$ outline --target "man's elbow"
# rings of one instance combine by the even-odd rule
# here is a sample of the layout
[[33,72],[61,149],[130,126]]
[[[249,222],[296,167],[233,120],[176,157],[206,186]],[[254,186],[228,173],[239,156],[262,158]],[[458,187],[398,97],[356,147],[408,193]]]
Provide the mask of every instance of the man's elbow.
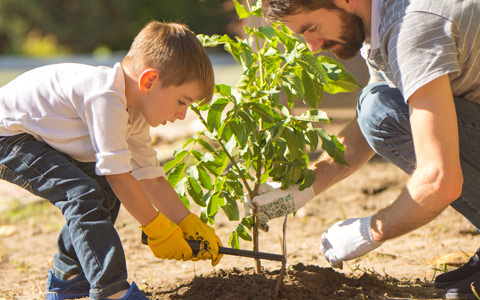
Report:
[[432,185],[434,188],[432,192],[435,196],[436,199],[439,199],[441,204],[445,207],[449,205],[461,196],[463,187],[463,175],[461,171],[459,172],[442,172],[437,176],[435,178],[434,184]]

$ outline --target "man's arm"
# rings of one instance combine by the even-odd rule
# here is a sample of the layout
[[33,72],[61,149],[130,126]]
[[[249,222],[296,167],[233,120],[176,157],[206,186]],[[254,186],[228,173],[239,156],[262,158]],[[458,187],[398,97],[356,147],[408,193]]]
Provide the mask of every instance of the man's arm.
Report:
[[463,177],[460,163],[457,118],[448,76],[447,74],[432,81],[415,92],[409,99],[410,111],[410,119],[417,163],[416,169],[402,192],[395,202],[373,215],[371,221],[371,232],[373,240],[379,242],[405,234],[429,222],[441,213],[448,205],[459,197],[462,191]]
[[326,190],[333,185],[347,177],[356,171],[370,159],[374,155],[374,151],[370,147],[361,132],[356,119],[353,119],[337,136],[340,142],[342,142],[345,147],[344,159],[349,165],[345,165],[335,162],[326,152],[322,153],[318,160],[313,165],[311,168],[315,171],[316,177],[315,181],[312,186],[316,195]]

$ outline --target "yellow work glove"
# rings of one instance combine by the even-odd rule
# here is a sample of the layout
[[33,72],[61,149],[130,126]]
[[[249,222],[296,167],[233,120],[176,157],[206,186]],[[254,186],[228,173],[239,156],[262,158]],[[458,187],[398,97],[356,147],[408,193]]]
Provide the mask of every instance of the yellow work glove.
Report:
[[199,218],[199,217],[191,213],[181,221],[178,225],[183,231],[185,239],[189,240],[193,240],[202,241],[201,245],[200,250],[197,255],[197,258],[202,259],[212,259],[212,266],[216,266],[224,255],[218,253],[218,248],[223,245],[220,240],[216,234],[213,228],[203,223]]
[[155,219],[146,225],[141,227],[142,229],[148,237],[148,245],[155,257],[163,259],[173,259],[178,260],[182,259],[185,261],[190,259],[193,255],[192,250],[184,238],[182,229],[163,215],[160,212]]

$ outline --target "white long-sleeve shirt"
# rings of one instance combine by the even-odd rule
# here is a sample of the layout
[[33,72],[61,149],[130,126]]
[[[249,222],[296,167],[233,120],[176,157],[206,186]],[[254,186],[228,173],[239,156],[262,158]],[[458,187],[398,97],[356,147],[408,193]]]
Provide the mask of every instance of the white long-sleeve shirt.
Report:
[[96,174],[101,175],[119,174],[131,171],[133,176],[139,180],[164,176],[163,168],[158,165],[155,151],[150,145],[150,128],[140,112],[126,106],[124,75],[120,63],[111,68],[68,63],[41,67],[26,72],[4,86],[0,88],[0,136],[10,136],[22,133],[32,134],[37,140],[43,141],[52,147],[80,161],[87,162],[96,162]]

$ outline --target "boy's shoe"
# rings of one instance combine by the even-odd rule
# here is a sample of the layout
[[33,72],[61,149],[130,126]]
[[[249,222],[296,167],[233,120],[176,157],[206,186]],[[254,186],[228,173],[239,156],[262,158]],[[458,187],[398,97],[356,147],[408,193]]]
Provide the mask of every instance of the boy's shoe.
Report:
[[472,282],[474,287],[477,292],[480,292],[480,271],[470,277],[451,286],[447,288],[445,298],[447,300],[478,300],[474,293],[472,289]]
[[[132,282],[128,291],[126,295],[120,299],[118,300],[149,300],[139,289],[135,283],[136,282]],[[109,300],[109,298],[104,299],[107,300]]]
[[446,288],[471,276],[480,271],[480,247],[476,252],[470,259],[467,263],[455,270],[444,273],[437,276],[434,281],[434,286],[437,288]]
[[82,272],[77,276],[70,280],[61,280],[55,277],[51,271],[52,270],[48,270],[47,287],[47,293],[46,300],[56,300],[73,299],[85,297],[89,296],[90,285]]

